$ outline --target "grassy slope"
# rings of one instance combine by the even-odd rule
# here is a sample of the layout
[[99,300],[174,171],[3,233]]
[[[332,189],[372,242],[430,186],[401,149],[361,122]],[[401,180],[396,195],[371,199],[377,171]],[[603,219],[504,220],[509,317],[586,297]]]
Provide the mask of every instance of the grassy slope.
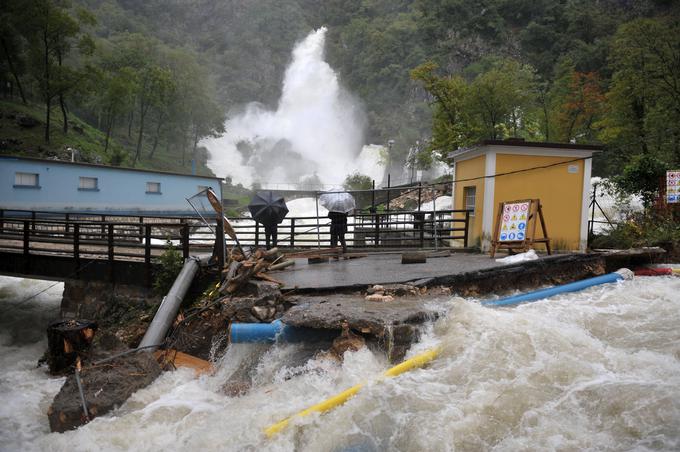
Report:
[[[2,100],[0,104],[0,154],[43,158],[56,157],[66,160],[70,159],[69,147],[77,149],[81,152],[82,160],[93,163],[110,164],[115,153],[122,152],[125,157],[121,166],[131,166],[135,143],[136,130],[133,131],[134,137],[129,141],[125,135],[114,135],[110,141],[108,153],[104,153],[105,134],[98,129],[89,125],[72,114],[69,117],[70,128],[67,135],[63,134],[61,112],[57,109],[53,110],[52,115],[51,139],[49,144],[44,143],[44,106],[37,104],[28,105]],[[150,143],[145,143],[142,152],[142,158],[135,167],[140,168],[185,173],[191,173],[191,162],[182,165],[182,152],[159,145],[153,160],[149,160],[147,156],[151,147]],[[40,122],[37,126],[29,128],[19,126],[16,119],[21,116],[31,117]],[[196,172],[201,175],[214,175],[203,163],[198,163]]]

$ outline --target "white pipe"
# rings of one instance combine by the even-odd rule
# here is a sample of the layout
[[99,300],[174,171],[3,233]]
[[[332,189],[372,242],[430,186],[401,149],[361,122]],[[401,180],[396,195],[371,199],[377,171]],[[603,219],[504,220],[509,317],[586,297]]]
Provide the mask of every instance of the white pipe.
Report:
[[140,347],[150,347],[162,343],[166,336],[167,332],[175,318],[178,310],[199,268],[199,259],[195,257],[191,257],[186,260],[183,267],[169,291],[161,303],[139,346]]

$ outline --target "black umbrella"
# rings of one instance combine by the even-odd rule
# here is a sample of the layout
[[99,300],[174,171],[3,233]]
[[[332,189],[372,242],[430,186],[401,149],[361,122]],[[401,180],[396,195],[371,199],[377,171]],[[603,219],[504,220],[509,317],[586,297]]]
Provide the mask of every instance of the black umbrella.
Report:
[[266,191],[264,192],[258,192],[251,200],[248,207],[252,217],[256,221],[265,225],[273,225],[281,223],[288,212],[288,209],[283,198],[270,191]]

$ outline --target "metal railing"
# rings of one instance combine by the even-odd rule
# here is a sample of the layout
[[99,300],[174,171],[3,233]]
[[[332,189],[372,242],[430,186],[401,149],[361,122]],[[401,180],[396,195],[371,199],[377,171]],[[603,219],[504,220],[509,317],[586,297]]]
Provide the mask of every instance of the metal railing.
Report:
[[[207,252],[213,249],[217,234],[222,235],[220,226],[214,217],[207,219],[212,222],[206,225],[201,218],[172,216],[142,216],[7,210],[0,209],[0,248],[28,253],[69,254],[77,260],[83,257],[150,261],[155,256],[161,254],[169,242],[188,258],[191,250]],[[440,246],[449,240],[458,240],[464,247],[468,246],[470,210],[446,210],[433,212],[401,211],[349,215],[346,237],[347,246],[357,248],[419,248]],[[278,246],[294,248],[330,246],[330,220],[325,217],[287,217],[278,227]],[[263,227],[250,217],[228,219],[243,246],[263,246],[265,237]],[[226,236],[227,246],[236,244]]]

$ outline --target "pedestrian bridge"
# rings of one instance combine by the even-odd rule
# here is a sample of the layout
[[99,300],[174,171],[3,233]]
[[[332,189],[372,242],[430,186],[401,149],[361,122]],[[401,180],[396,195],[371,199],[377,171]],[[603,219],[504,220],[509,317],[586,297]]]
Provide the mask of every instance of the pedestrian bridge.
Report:
[[[94,280],[143,286],[151,286],[156,259],[171,245],[186,258],[192,255],[214,256],[219,263],[224,261],[223,247],[215,246],[218,237],[222,237],[228,249],[236,243],[224,235],[222,225],[215,218],[138,216],[70,212],[66,213],[10,210],[0,210],[0,274],[32,278],[63,280],[71,279]],[[359,213],[348,217],[347,246],[354,249],[371,250],[429,248],[445,247],[456,245],[467,248],[470,212],[463,210],[447,210],[434,213],[411,211],[372,213]],[[330,241],[329,219],[325,217],[286,217],[278,230],[278,246],[285,249],[328,248]],[[228,219],[244,248],[264,246],[264,229],[250,218],[241,217]]]

